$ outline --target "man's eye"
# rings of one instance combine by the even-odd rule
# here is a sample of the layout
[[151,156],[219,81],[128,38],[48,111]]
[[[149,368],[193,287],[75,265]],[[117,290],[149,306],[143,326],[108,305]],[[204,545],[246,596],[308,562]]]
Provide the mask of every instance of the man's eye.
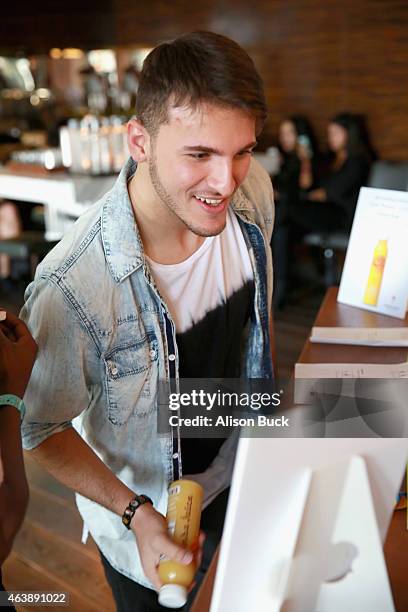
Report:
[[191,153],[189,156],[195,159],[199,160],[203,160],[208,158],[209,156],[209,154],[205,152],[199,152],[195,153]]
[[237,157],[244,157],[248,155],[250,156],[254,153],[253,152],[252,150],[246,150],[239,152],[237,155]]

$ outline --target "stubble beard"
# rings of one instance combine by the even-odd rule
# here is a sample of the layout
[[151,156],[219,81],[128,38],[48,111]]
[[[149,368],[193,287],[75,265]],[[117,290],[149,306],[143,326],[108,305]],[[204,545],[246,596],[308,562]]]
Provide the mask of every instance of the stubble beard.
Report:
[[151,182],[158,197],[171,213],[186,226],[186,228],[196,235],[203,237],[209,237],[219,235],[224,229],[227,221],[224,221],[223,225],[212,230],[189,223],[182,215],[178,205],[166,190],[160,178],[155,155],[153,152],[149,159],[149,173]]

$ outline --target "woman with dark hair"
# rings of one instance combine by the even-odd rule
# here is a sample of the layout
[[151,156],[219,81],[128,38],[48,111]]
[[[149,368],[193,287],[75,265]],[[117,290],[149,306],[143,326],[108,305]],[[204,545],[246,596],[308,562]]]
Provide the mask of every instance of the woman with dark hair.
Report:
[[299,198],[299,191],[310,189],[313,183],[313,174],[312,159],[316,153],[316,148],[314,135],[309,122],[306,118],[300,115],[292,115],[282,121],[279,127],[278,140],[279,149],[281,154],[281,165],[278,173],[273,180],[274,186],[275,198],[281,203],[285,204],[287,203],[292,204],[295,200]]
[[327,135],[328,145],[330,153],[322,169],[317,188],[308,192],[306,202],[295,210],[291,211],[291,217],[295,223],[306,231],[323,231],[350,230],[360,189],[367,181],[370,165],[375,157],[368,138],[368,134],[362,117],[351,113],[340,113],[331,119],[328,126]]
[[274,259],[274,306],[276,310],[282,306],[286,295],[289,271],[288,267],[289,229],[288,225],[292,210],[297,208],[301,199],[301,194],[312,187],[314,179],[314,160],[316,156],[316,148],[314,135],[309,122],[306,118],[300,115],[293,115],[284,119],[279,125],[278,138],[278,143],[281,156],[281,164],[278,174],[273,177],[273,182],[275,202],[275,218],[274,229],[271,243]]

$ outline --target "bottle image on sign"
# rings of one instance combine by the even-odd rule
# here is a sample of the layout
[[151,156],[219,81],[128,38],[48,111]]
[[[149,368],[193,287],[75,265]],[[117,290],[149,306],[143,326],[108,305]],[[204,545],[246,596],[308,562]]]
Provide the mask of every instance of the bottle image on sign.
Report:
[[[179,545],[189,550],[194,551],[198,544],[203,494],[203,488],[196,482],[184,479],[175,481],[169,486],[167,516],[168,531],[171,538]],[[170,608],[180,608],[186,603],[188,595],[188,589],[193,581],[197,569],[195,561],[185,565],[164,557],[160,561],[158,569],[159,577],[163,584],[159,592],[158,600],[161,605]]]
[[364,304],[375,306],[377,305],[382,282],[386,260],[388,252],[388,240],[384,239],[380,239],[377,244],[374,250],[373,258],[363,299]]

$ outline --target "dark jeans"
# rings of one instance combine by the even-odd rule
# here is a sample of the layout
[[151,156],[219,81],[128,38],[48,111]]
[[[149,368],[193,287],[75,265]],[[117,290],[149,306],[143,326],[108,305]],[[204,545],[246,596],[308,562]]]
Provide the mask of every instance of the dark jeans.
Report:
[[[168,609],[158,604],[156,591],[147,588],[126,577],[114,569],[104,556],[100,553],[106,577],[112,591],[117,607],[117,612],[155,612],[168,611]],[[207,534],[203,550],[203,560],[196,576],[196,585],[190,594],[187,604],[182,608],[180,608],[181,612],[187,612],[190,608],[203,578],[209,566],[221,538],[229,491],[222,492],[203,512],[201,519],[201,529]]]

